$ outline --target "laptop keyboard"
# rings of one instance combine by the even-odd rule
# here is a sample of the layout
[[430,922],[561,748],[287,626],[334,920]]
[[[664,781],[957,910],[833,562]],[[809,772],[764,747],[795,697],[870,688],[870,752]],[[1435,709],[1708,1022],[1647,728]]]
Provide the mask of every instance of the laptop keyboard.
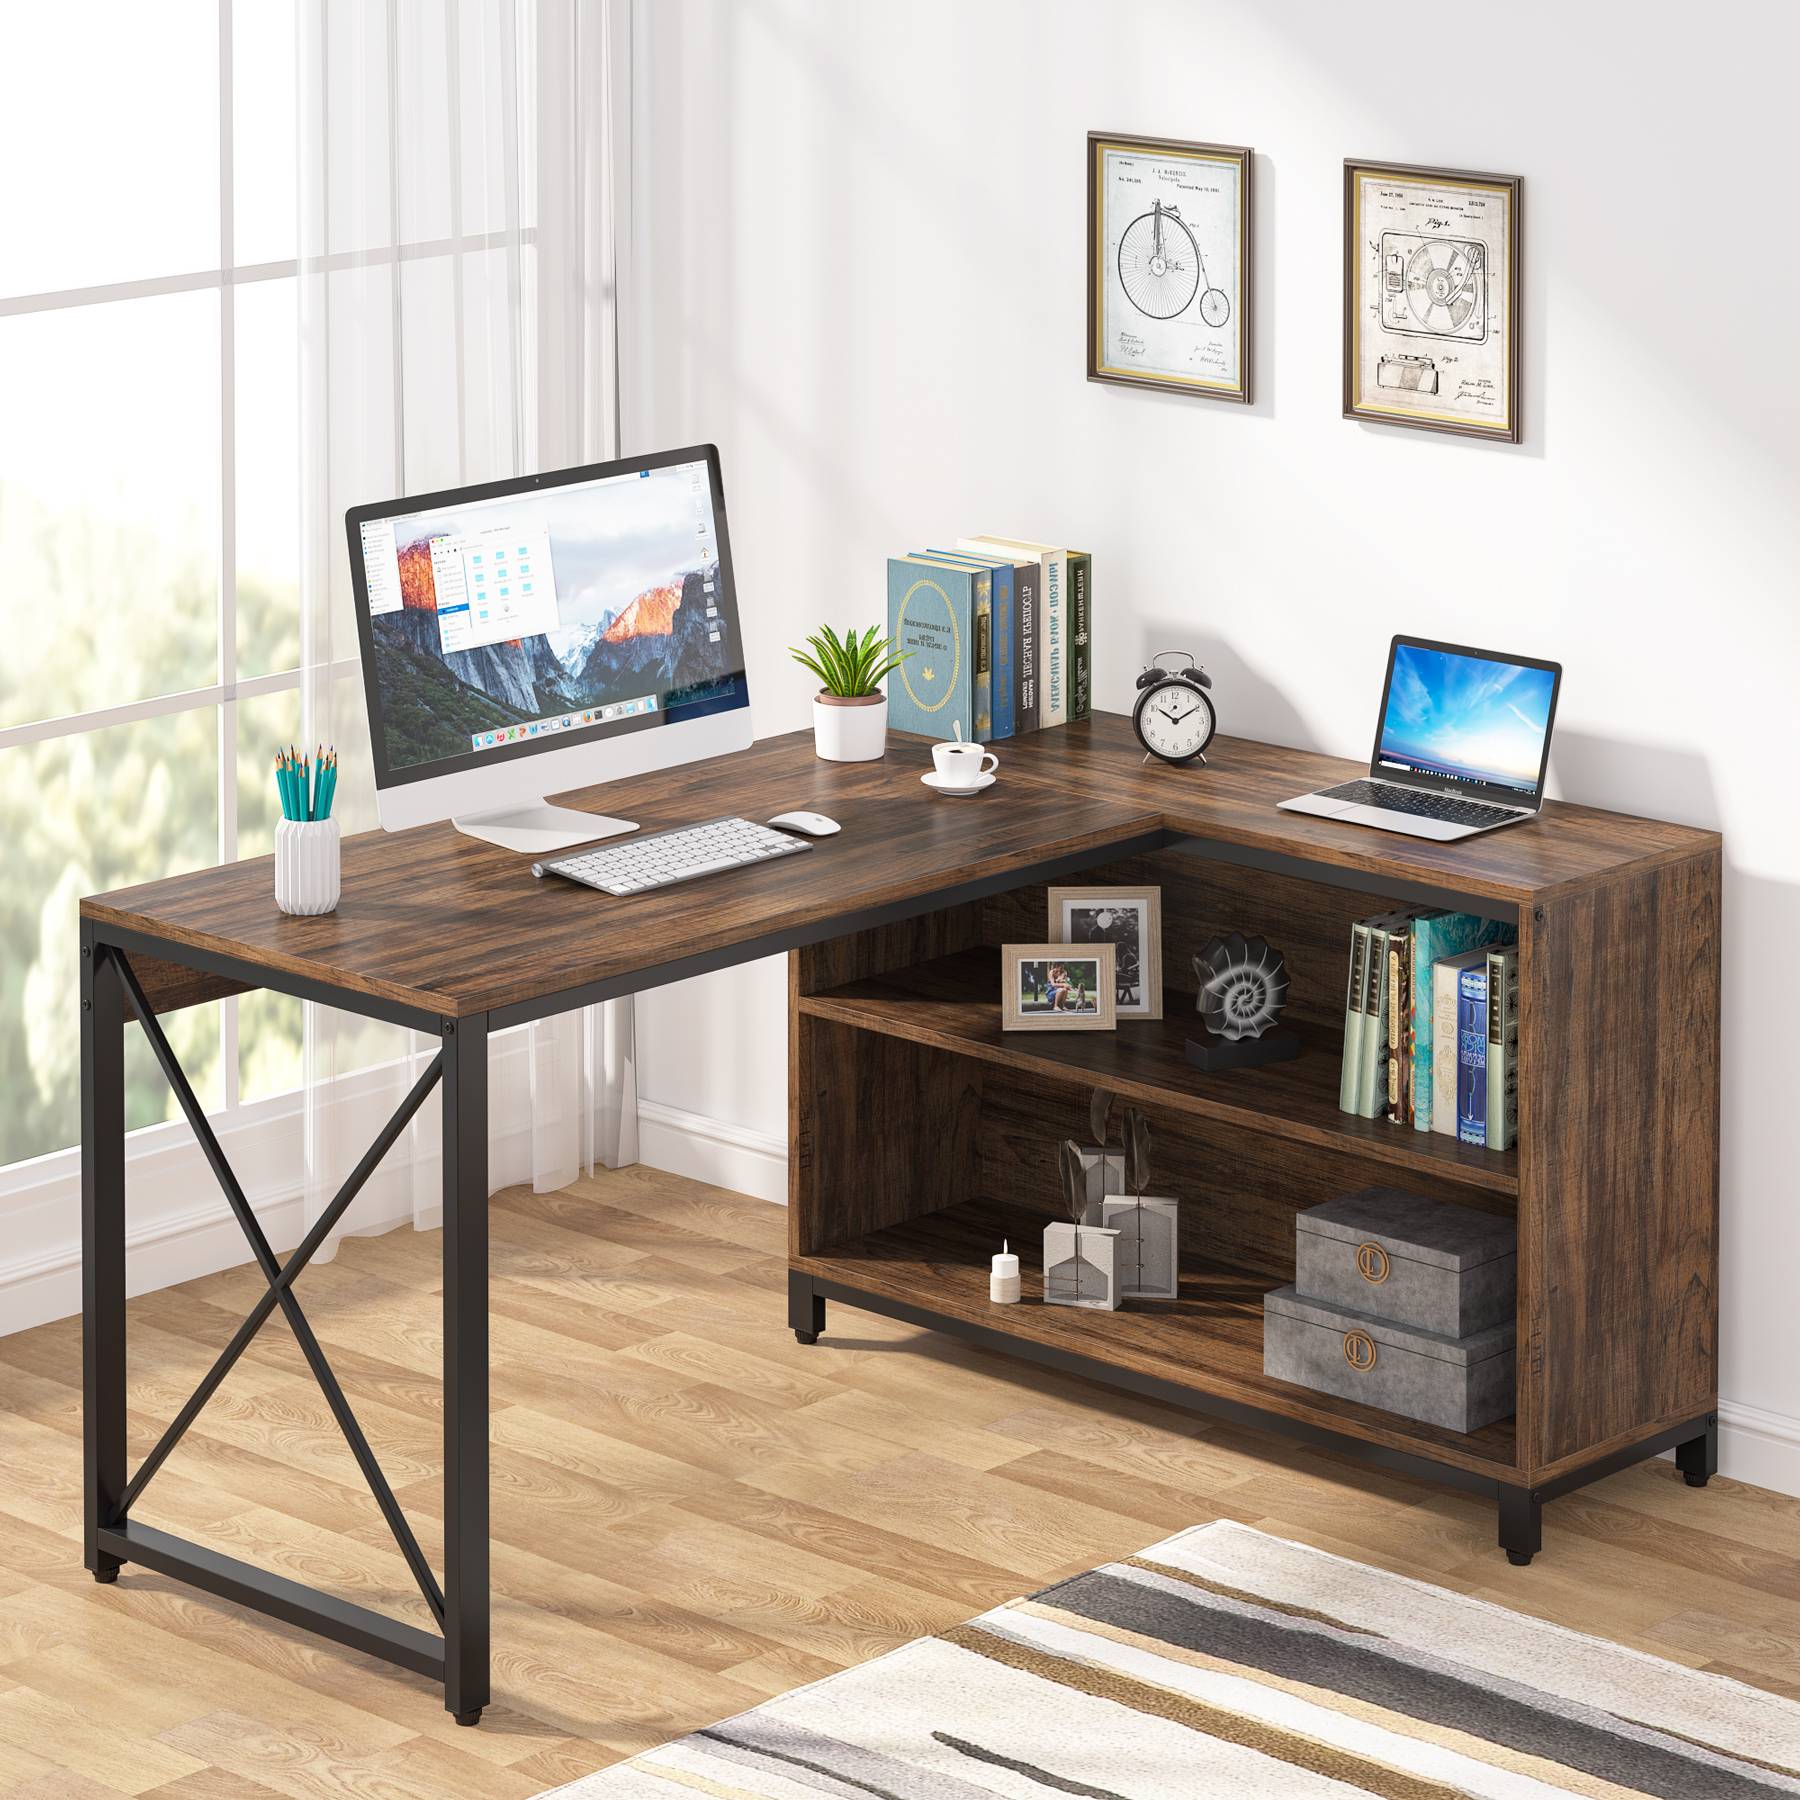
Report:
[[656,833],[637,835],[592,849],[556,856],[533,865],[534,875],[555,874],[617,897],[666,886],[700,876],[811,851],[813,844],[741,818],[732,817]]
[[1323,791],[1323,797],[1372,806],[1387,811],[1472,826],[1492,825],[1516,819],[1519,815],[1516,810],[1462,798],[1418,791],[1366,780],[1354,780]]

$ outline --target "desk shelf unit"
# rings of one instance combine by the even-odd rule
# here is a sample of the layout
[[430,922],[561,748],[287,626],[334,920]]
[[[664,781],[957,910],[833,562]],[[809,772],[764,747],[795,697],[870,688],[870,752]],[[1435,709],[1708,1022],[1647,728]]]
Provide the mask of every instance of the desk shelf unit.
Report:
[[[1046,937],[1046,887],[1037,883],[795,951],[790,957],[790,1325],[813,1342],[832,1299],[942,1329],[1019,1356],[1489,1494],[1498,1502],[1501,1546],[1519,1563],[1539,1550],[1542,1505],[1557,1494],[1667,1447],[1697,1485],[1712,1471],[1715,1441],[1718,967],[1716,851],[1554,890],[1525,903],[1383,876],[1169,833],[1164,848],[1084,872],[1083,885],[1161,885],[1165,1016],[1095,1033],[1002,1032],[999,945]],[[1515,1415],[1466,1435],[1285,1383],[1262,1373],[1262,1295],[1294,1279],[1295,1214],[1333,1195],[1382,1182],[1513,1219],[1519,1233],[1518,1378]],[[1351,924],[1384,906],[1420,900],[1515,923],[1521,940],[1522,1084],[1519,1144],[1502,1153],[1340,1112],[1337,1100]],[[1041,1305],[1041,1228],[1061,1212],[1055,1152],[1064,1137],[1087,1142],[1087,1092],[1097,1085],[1146,1110],[1152,1128],[1153,1191],[1182,1202],[1180,1298],[1109,1313]],[[1259,1069],[1203,1074],[1182,1053],[1197,1025],[1191,957],[1217,931],[1264,934],[1287,956],[1300,1059]],[[989,1304],[987,1262],[1006,1237],[1023,1258],[1024,1302]]]

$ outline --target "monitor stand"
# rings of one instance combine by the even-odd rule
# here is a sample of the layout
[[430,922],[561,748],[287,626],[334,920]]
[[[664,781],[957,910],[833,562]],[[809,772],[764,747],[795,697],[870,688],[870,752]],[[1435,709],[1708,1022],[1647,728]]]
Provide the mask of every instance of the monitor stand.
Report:
[[452,817],[451,823],[457,831],[513,851],[531,854],[550,852],[637,830],[635,822],[541,802]]

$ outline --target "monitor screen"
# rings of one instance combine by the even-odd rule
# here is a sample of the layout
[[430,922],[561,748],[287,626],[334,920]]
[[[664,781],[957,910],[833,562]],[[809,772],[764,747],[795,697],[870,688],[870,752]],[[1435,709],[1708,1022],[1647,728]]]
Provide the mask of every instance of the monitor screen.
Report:
[[350,520],[376,770],[383,785],[434,776],[535,750],[650,729],[749,703],[715,460],[700,450],[657,458],[358,509]]
[[1396,639],[1394,644],[1375,757],[1375,772],[1418,776],[1506,789],[1524,796],[1536,796],[1542,777],[1559,670],[1555,664],[1536,664]]

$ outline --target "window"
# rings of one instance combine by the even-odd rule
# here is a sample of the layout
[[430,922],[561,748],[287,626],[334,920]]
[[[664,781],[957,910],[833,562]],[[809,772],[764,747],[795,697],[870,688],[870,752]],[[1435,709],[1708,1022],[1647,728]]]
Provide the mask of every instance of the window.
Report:
[[[294,0],[108,0],[104,5],[16,8],[7,23],[12,67],[30,70],[0,110],[0,165],[15,172],[0,257],[0,835],[8,859],[0,889],[0,1164],[66,1149],[78,1139],[77,899],[83,895],[270,848],[276,807],[268,756],[300,732],[295,40]],[[226,1111],[299,1082],[300,1006],[280,996],[258,995],[171,1015],[171,1038],[205,1103]],[[137,1033],[128,1036],[128,1126],[171,1117],[174,1104]]]

